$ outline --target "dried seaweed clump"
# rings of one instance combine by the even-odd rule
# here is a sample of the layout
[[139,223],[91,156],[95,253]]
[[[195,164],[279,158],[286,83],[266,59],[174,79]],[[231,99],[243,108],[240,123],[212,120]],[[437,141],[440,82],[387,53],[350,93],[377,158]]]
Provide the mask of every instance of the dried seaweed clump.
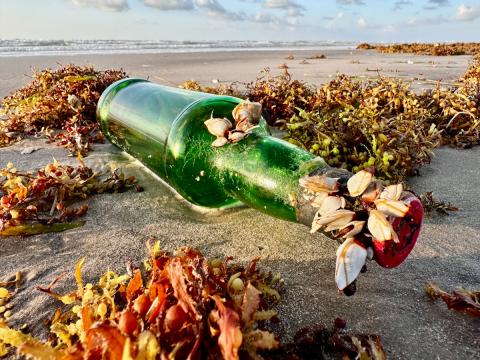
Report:
[[470,43],[459,42],[455,43],[413,43],[395,44],[385,45],[362,43],[357,46],[357,49],[364,50],[376,50],[383,53],[409,53],[421,55],[447,56],[458,55],[472,55],[480,53],[480,43]]
[[[66,294],[58,294],[53,288],[60,278],[56,278],[46,287],[36,287],[66,305],[56,310],[48,322],[50,333],[48,342],[43,342],[24,332],[8,327],[8,319],[0,321],[0,355],[9,355],[14,347],[20,355],[35,359],[109,359],[113,360],[194,359],[312,359],[309,355],[325,353],[346,359],[385,360],[385,353],[377,335],[349,335],[344,331],[345,321],[337,319],[334,331],[327,331],[322,325],[301,330],[295,338],[295,343],[281,346],[276,336],[265,328],[267,321],[276,317],[276,312],[270,306],[280,300],[279,289],[282,284],[280,276],[262,272],[257,267],[258,259],[251,260],[245,267],[231,262],[232,258],[220,259],[207,259],[199,252],[187,247],[177,250],[174,255],[160,250],[158,241],[149,247],[150,258],[144,262],[142,270],[128,262],[126,274],[121,275],[109,270],[95,283],[84,283],[81,275],[84,259],[78,262],[75,270],[76,290]],[[0,288],[0,297],[5,296],[9,299],[14,295],[7,290]]]
[[451,309],[468,314],[475,317],[480,317],[480,291],[471,291],[464,289],[458,289],[450,293],[444,291],[438,287],[438,285],[430,283],[431,284],[427,284],[426,291],[432,300],[441,299],[447,304],[448,309]]
[[95,173],[81,161],[80,165],[76,167],[61,164],[56,161],[47,165],[35,173],[18,171],[11,162],[4,168],[0,169],[0,236],[30,235],[47,232],[61,231],[83,225],[83,222],[68,222],[84,215],[88,209],[88,205],[74,206],[75,202],[84,200],[93,194],[105,192],[119,192],[135,186],[135,180],[133,176],[125,178],[124,174],[117,170],[106,176],[101,176]]
[[452,204],[452,203],[439,200],[433,197],[433,192],[424,192],[418,196],[421,201],[425,211],[428,215],[434,212],[444,215],[448,215],[452,212],[459,211],[459,208]]
[[34,71],[32,82],[3,99],[0,105],[0,114],[4,114],[4,119],[0,119],[0,147],[8,145],[14,142],[24,135],[39,134],[45,135],[53,142],[68,149],[71,154],[79,153],[83,155],[90,151],[93,143],[102,142],[103,138],[95,118],[96,106],[101,94],[111,83],[127,76],[122,70],[112,70],[98,71],[91,67],[81,67],[73,65],[69,65],[56,70],[47,69],[40,71]]
[[289,132],[286,140],[300,145],[325,159],[332,166],[341,167],[356,172],[374,165],[377,177],[398,180],[415,172],[418,167],[430,161],[432,149],[439,145],[440,139],[439,133],[435,127],[426,127],[425,122],[429,116],[428,110],[421,106],[417,95],[409,88],[409,84],[399,80],[380,77],[374,80],[359,81],[345,75],[340,75],[333,80],[318,89],[312,110],[301,110],[290,119],[286,126]]
[[[128,359],[166,359],[207,358],[239,359],[239,354],[254,357],[258,349],[271,349],[279,346],[274,334],[262,329],[262,324],[276,315],[275,311],[269,309],[269,304],[280,299],[275,287],[281,278],[261,273],[257,268],[257,260],[251,261],[246,267],[230,264],[230,259],[214,259],[210,261],[197,251],[187,248],[180,248],[174,256],[160,250],[158,242],[150,248],[150,258],[145,262],[143,271],[130,264],[126,275],[119,275],[109,270],[95,284],[83,282],[81,274],[83,259],[78,262],[75,273],[78,290],[62,296],[52,289],[53,283],[46,287],[38,288],[70,306],[66,311],[56,310],[50,322],[50,339],[47,344],[0,324],[0,341],[17,347],[20,354],[38,359],[51,358],[73,359],[88,358]],[[15,343],[15,336],[22,337],[24,341]]]
[[228,84],[221,84],[217,86],[213,87],[209,86],[204,87],[198,82],[194,80],[188,80],[178,87],[188,90],[203,92],[219,95],[225,95],[243,98],[245,95],[243,91],[239,87],[240,83],[235,82]]
[[278,126],[283,124],[293,116],[298,113],[299,109],[309,110],[314,102],[316,88],[293,78],[286,68],[279,76],[273,76],[268,68],[262,70],[255,81],[246,84],[246,91],[245,98],[255,102],[259,102],[266,111],[267,121],[272,125]]
[[346,323],[344,319],[336,318],[333,329],[329,331],[324,325],[317,325],[303,328],[296,333],[293,342],[282,345],[277,349],[261,354],[265,360],[289,360],[332,359],[339,359],[346,360],[350,359],[373,360],[386,360],[386,354],[384,350],[379,336],[375,335],[357,334],[356,335],[346,334],[344,330]]
[[479,53],[474,56],[470,65],[466,72],[464,74],[461,80],[466,83],[467,86],[479,86],[480,82],[480,50]]

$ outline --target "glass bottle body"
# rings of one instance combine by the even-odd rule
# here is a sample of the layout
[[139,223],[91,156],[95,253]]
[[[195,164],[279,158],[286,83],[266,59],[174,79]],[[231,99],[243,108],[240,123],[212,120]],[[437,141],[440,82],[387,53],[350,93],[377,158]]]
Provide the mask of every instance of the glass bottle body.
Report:
[[216,208],[230,206],[239,202],[279,218],[292,221],[297,221],[295,205],[299,178],[316,168],[327,166],[323,161],[314,160],[311,154],[293,145],[271,136],[264,120],[260,120],[260,126],[242,141],[217,148],[211,147],[214,137],[206,129],[204,121],[211,117],[232,119],[232,111],[242,100],[234,97],[214,95],[161,86],[139,79],[125,79],[110,86],[102,95],[97,110],[97,114],[103,132],[110,141],[138,159],[172,186],[186,199],[196,205]]

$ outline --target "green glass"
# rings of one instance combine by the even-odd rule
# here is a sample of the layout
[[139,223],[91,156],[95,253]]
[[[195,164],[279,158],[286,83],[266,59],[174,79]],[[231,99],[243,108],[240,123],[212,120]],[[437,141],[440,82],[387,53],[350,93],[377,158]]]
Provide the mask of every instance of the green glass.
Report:
[[208,132],[203,122],[211,117],[225,117],[233,121],[231,111],[243,100],[233,97],[215,95],[162,86],[140,79],[125,79],[111,85],[102,95],[97,108],[97,114],[103,133],[111,142],[138,159],[172,186],[186,199],[196,205],[218,208],[230,206],[240,202],[273,216],[290,221],[297,221],[295,201],[298,191],[298,181],[300,177],[316,169],[327,166],[323,160],[314,157],[308,152],[282,140],[272,137],[263,118],[260,122],[260,126],[240,142],[217,148],[210,146],[215,137]]

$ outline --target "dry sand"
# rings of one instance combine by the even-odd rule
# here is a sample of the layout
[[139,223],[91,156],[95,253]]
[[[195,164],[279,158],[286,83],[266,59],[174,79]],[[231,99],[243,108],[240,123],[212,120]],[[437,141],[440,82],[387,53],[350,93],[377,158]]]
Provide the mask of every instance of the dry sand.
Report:
[[[53,312],[55,301],[33,289],[36,285],[47,284],[59,274],[67,270],[71,289],[74,285],[72,276],[75,263],[82,256],[86,257],[84,272],[86,281],[93,281],[108,268],[123,271],[127,258],[140,263],[145,254],[145,241],[150,235],[159,238],[164,249],[171,250],[184,245],[196,247],[209,256],[231,255],[242,262],[258,255],[263,257],[262,267],[282,274],[287,284],[279,308],[281,322],[273,327],[288,341],[300,327],[321,322],[329,324],[337,316],[347,319],[350,330],[380,334],[390,359],[478,359],[480,355],[480,321],[448,310],[442,303],[432,304],[424,293],[425,282],[433,281],[448,289],[460,286],[480,289],[479,215],[480,211],[480,148],[460,151],[446,148],[437,150],[431,165],[421,168],[421,176],[409,180],[416,192],[433,191],[436,196],[460,207],[461,211],[449,217],[434,216],[425,219],[423,231],[415,249],[404,264],[394,270],[385,270],[374,264],[359,278],[357,295],[347,298],[337,293],[334,281],[336,243],[320,235],[311,235],[304,226],[271,218],[250,209],[239,209],[217,216],[195,213],[138,163],[108,144],[98,146],[86,159],[89,165],[99,169],[112,164],[124,167],[126,172],[135,175],[146,190],[142,193],[104,194],[88,200],[90,207],[84,227],[66,232],[21,238],[0,238],[0,280],[20,270],[26,274],[26,283],[15,299],[13,325],[28,323],[35,334],[46,335],[41,320]],[[294,60],[283,59],[291,52],[247,52],[140,55],[115,55],[0,58],[0,97],[29,81],[30,67],[41,68],[59,63],[94,64],[99,68],[122,67],[132,76],[147,77],[156,82],[176,85],[187,79],[196,79],[207,85],[214,79],[222,81],[248,81],[254,79],[258,70],[268,66],[278,72],[277,65],[286,62],[295,76],[317,84],[326,81],[338,71],[360,76],[374,76],[372,69],[382,69],[384,74],[420,79],[416,86],[429,86],[422,79],[454,81],[462,74],[468,64],[468,57],[435,57],[400,55],[380,55],[372,52],[326,51],[326,60],[308,60],[311,64],[299,64],[301,60],[319,52],[293,52]],[[73,162],[62,149],[45,144],[42,140],[29,139],[0,150],[0,166],[12,160],[18,168],[31,170],[47,164],[53,157],[63,162]],[[20,155],[21,149],[36,144],[42,148],[30,155]]]

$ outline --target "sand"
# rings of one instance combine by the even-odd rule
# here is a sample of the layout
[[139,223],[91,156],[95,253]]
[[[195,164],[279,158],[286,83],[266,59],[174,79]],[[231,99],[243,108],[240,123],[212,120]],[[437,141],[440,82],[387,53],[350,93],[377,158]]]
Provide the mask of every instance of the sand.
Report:
[[[426,218],[421,236],[413,252],[406,262],[396,269],[386,270],[373,263],[359,279],[357,295],[348,298],[336,292],[334,274],[336,244],[322,235],[311,235],[304,226],[275,219],[247,208],[217,214],[201,214],[191,209],[138,163],[109,144],[97,146],[85,161],[96,169],[112,166],[122,166],[127,173],[135,175],[146,190],[142,193],[133,192],[98,195],[88,200],[89,209],[84,227],[62,233],[0,239],[0,281],[19,270],[25,273],[26,282],[14,301],[13,325],[27,323],[34,334],[45,336],[45,329],[41,321],[53,311],[56,302],[35,290],[36,285],[47,284],[56,276],[65,271],[69,273],[65,280],[73,290],[73,269],[77,260],[85,255],[84,278],[92,282],[108,268],[123,272],[127,258],[139,263],[146,253],[145,242],[150,235],[159,238],[164,249],[173,250],[184,245],[196,247],[209,256],[231,255],[240,261],[246,261],[254,256],[262,256],[262,268],[283,274],[286,285],[279,309],[280,323],[273,326],[286,342],[303,326],[321,322],[329,324],[338,316],[346,319],[350,331],[379,333],[390,359],[478,359],[480,355],[479,320],[450,311],[441,303],[433,304],[424,293],[425,284],[432,280],[448,290],[460,287],[480,288],[479,213],[480,187],[479,164],[480,148],[460,151],[448,148],[437,149],[431,164],[422,168],[419,176],[409,180],[415,191],[433,191],[435,196],[459,206],[462,210],[448,217],[434,216]],[[214,79],[221,81],[248,81],[255,78],[259,69],[270,67],[278,72],[277,65],[286,62],[294,76],[317,84],[327,81],[338,71],[359,76],[377,76],[373,69],[382,69],[382,74],[419,79],[414,83],[418,88],[432,85],[427,80],[455,81],[467,67],[469,57],[435,57],[404,55],[380,55],[373,52],[344,51],[300,52],[255,51],[147,55],[113,55],[0,58],[0,97],[27,82],[31,67],[42,68],[60,63],[93,64],[99,68],[122,67],[132,76],[147,77],[156,82],[176,85],[187,79],[196,79],[207,85]],[[31,170],[47,164],[54,157],[62,162],[75,163],[74,159],[66,157],[66,152],[39,139],[27,139],[10,147],[0,149],[0,166],[12,161],[20,169]],[[308,60],[309,64],[299,64],[305,57],[324,52],[328,59]],[[21,149],[38,145],[40,150],[22,156]],[[284,60],[292,52],[295,60]]]

